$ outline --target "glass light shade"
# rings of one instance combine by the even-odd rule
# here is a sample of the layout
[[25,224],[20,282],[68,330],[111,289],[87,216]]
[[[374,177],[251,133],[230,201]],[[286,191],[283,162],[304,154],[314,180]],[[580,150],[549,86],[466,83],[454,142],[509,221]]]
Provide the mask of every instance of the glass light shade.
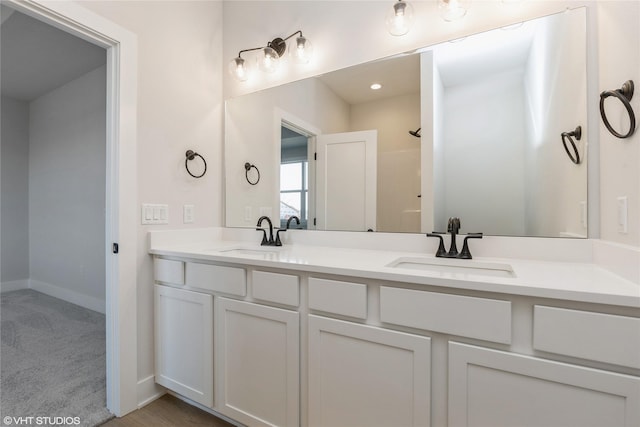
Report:
[[386,28],[391,35],[397,36],[401,36],[407,33],[410,29],[413,23],[414,15],[412,5],[401,0],[399,0],[388,10],[385,21]]
[[461,18],[465,16],[467,12],[471,5],[471,0],[438,0],[438,7],[440,16],[446,21],[453,21]]
[[294,41],[289,43],[289,53],[294,63],[304,64],[309,63],[313,55],[313,46],[310,41],[306,38],[300,34]]
[[273,73],[277,70],[279,66],[280,58],[278,54],[275,50],[270,47],[264,47],[260,55],[259,60],[259,66],[262,71],[269,73]]
[[231,75],[237,80],[243,82],[248,80],[251,71],[248,63],[244,58],[238,57],[231,60],[228,68]]

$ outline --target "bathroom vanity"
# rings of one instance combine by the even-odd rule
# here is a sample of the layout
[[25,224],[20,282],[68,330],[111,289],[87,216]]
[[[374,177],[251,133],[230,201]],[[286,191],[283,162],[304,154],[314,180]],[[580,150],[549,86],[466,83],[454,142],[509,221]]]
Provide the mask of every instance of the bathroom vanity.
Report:
[[640,426],[640,291],[638,286],[593,264],[505,259],[441,260],[424,253],[297,245],[262,247],[256,243],[221,240],[196,243],[174,243],[152,237],[150,251],[154,257],[156,382],[191,400],[245,425],[310,426],[484,426],[489,425]]

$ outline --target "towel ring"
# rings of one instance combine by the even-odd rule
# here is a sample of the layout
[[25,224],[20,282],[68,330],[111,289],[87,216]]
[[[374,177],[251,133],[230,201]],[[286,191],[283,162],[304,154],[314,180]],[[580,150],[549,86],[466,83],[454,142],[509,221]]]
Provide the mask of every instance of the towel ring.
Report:
[[[256,185],[260,180],[260,172],[258,168],[254,165],[247,162],[244,166],[245,170],[245,175],[247,182],[251,185]],[[251,181],[248,175],[251,169],[255,169],[257,173],[257,178],[255,181]]]
[[[630,103],[634,93],[634,84],[632,80],[628,80],[623,84],[621,88],[613,91],[605,91],[600,94],[600,113],[605,126],[609,131],[610,133],[619,138],[629,138],[635,131],[636,121],[634,112]],[[626,109],[630,119],[630,127],[628,132],[624,135],[619,133],[615,130],[612,127],[606,116],[604,108],[604,100],[609,97],[612,96],[620,100]]]
[[[574,136],[577,141],[581,140],[582,133],[581,126],[577,126],[574,131],[568,132],[562,132],[561,135],[564,148],[567,154],[571,160],[574,164],[580,164],[581,162],[580,156],[575,142],[573,138]],[[568,141],[572,148],[572,152],[570,151],[567,142]]]
[[[190,176],[194,177],[195,178],[200,178],[204,176],[207,170],[207,164],[205,159],[199,154],[198,153],[191,150],[186,151],[185,167]],[[190,171],[188,163],[190,160],[194,160],[196,156],[201,158],[204,164],[204,171],[199,175],[195,175]]]

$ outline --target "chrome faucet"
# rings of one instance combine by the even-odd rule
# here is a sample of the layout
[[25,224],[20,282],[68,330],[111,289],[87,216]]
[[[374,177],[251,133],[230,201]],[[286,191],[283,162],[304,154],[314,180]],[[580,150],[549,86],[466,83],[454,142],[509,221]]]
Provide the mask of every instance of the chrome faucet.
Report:
[[458,253],[456,241],[457,242],[456,237],[461,227],[460,219],[456,217],[452,217],[448,219],[447,231],[451,236],[450,248],[448,252],[446,251],[442,234],[446,234],[439,232],[427,233],[427,237],[434,237],[439,238],[439,244],[435,256],[438,257],[468,259],[473,259],[468,245],[468,239],[473,238],[482,238],[484,233],[468,233],[464,238],[462,251]]
[[290,227],[291,221],[295,219],[296,223],[300,226],[300,219],[296,216],[291,216],[287,221],[284,229],[278,229],[276,233],[276,237],[275,244],[277,246],[282,246],[282,243],[280,237],[280,232],[286,232]]
[[[276,242],[274,241],[273,230],[273,225],[271,219],[267,216],[261,216],[258,220],[256,227],[256,231],[263,231],[263,236],[261,246],[276,246]],[[265,229],[261,228],[263,220],[267,220],[269,227],[269,235],[268,237]],[[282,244],[278,245],[279,246]]]

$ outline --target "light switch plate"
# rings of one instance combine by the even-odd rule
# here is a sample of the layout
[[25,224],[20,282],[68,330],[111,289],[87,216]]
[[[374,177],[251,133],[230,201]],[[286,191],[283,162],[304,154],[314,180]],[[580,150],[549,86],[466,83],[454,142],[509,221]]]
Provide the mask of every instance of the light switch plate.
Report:
[[169,214],[168,209],[169,209],[167,204],[143,204],[141,211],[141,223],[144,225],[148,225],[169,224]]

